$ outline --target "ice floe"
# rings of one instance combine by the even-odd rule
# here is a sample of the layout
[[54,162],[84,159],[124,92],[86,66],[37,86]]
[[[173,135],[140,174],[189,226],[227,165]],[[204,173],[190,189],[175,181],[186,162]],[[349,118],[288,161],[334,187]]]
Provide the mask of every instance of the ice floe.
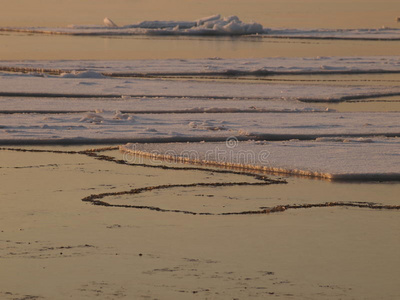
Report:
[[[64,114],[51,113],[43,114],[32,113],[28,114],[0,114],[0,143],[38,143],[42,142],[61,143],[86,142],[95,141],[106,143],[118,141],[132,142],[147,141],[204,141],[223,140],[231,136],[235,136],[241,139],[267,139],[271,140],[306,139],[343,136],[351,140],[361,137],[386,136],[400,136],[400,113],[337,113],[333,112],[273,113],[261,114],[247,113],[217,113],[211,114],[203,113],[183,114],[179,113],[161,114],[134,114],[117,111],[104,111],[100,109],[93,112],[72,113]],[[148,128],[155,129],[149,132]]]
[[[342,113],[316,106],[303,101],[340,101],[386,95],[400,94],[400,88],[396,86],[356,85],[296,84],[240,80],[219,81],[186,79],[170,80],[163,78],[133,78],[131,73],[150,73],[181,74],[214,72],[251,75],[274,71],[295,72],[361,72],[399,72],[400,57],[373,57],[357,58],[343,57],[327,58],[288,58],[227,60],[222,59],[100,62],[91,61],[79,62],[63,61],[49,62],[0,62],[0,84],[0,144],[52,144],[174,142],[205,142],[200,144],[174,144],[169,149],[178,151],[192,148],[200,153],[224,146],[237,151],[237,160],[221,161],[219,157],[207,157],[207,161],[215,165],[260,169],[270,171],[345,180],[398,180],[398,156],[400,129],[400,112],[380,113],[366,113],[362,112]],[[248,149],[259,159],[250,163],[241,160],[247,159]],[[139,150],[143,152],[154,150],[153,146],[144,145]],[[203,19],[199,24],[211,22]],[[233,142],[227,144],[222,141],[228,140]],[[24,75],[21,71],[32,72]]]
[[230,143],[230,141],[223,143],[185,143],[163,144],[129,144],[119,147],[126,154],[125,159],[135,161],[140,160],[134,156],[150,158],[158,163],[163,161],[198,164],[202,165],[244,169],[323,178],[333,180],[344,180],[348,181],[361,180],[400,180],[400,138],[375,138],[366,144],[364,140],[357,139],[345,141],[336,140],[300,141],[296,140],[279,142],[273,142],[251,141]]
[[400,73],[400,56],[375,56],[371,57],[318,57],[290,58],[286,57],[266,58],[226,59],[221,58],[189,59],[143,60],[115,61],[14,61],[0,61],[0,70],[7,71],[34,72],[53,74],[68,73],[77,74],[90,71],[110,76],[144,76],[148,75],[157,76],[169,75],[178,76],[192,75],[240,76],[277,75],[316,74],[339,74]]
[[312,105],[295,101],[263,100],[230,100],[202,99],[168,98],[164,97],[152,98],[145,97],[137,98],[127,97],[116,99],[103,98],[96,99],[74,98],[46,98],[34,97],[30,98],[10,97],[0,97],[0,113],[7,113],[18,112],[22,113],[35,112],[39,113],[52,112],[92,112],[96,110],[110,111],[115,110],[137,114],[151,113],[155,114],[168,113],[241,113],[269,113],[285,112],[289,113],[316,112],[328,111],[324,107]]
[[315,102],[337,102],[349,100],[385,96],[400,95],[400,87],[377,86],[315,85],[307,85],[264,83],[211,82],[201,81],[152,80],[117,78],[109,79],[96,77],[99,73],[92,73],[87,77],[79,78],[80,75],[73,75],[69,78],[56,76],[52,77],[24,76],[8,76],[0,73],[0,96],[28,97],[43,97],[108,98],[146,97],[157,98],[174,98],[217,99],[254,99],[263,100],[274,99],[297,100]]

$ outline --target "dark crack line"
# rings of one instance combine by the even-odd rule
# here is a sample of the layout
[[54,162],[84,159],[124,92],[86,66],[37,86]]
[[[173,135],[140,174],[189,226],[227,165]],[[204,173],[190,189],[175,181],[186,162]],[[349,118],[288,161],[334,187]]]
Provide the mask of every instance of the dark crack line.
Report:
[[200,95],[180,95],[148,94],[134,94],[130,95],[122,94],[83,94],[57,93],[35,92],[0,92],[0,97],[16,97],[33,98],[31,97],[40,98],[83,98],[92,99],[90,98],[99,99],[122,99],[126,96],[132,98],[142,98],[157,99],[161,98],[170,99],[193,99],[216,100],[265,100],[276,99],[273,97],[254,97],[232,96],[216,96],[208,95],[210,96]]
[[[286,111],[282,110],[272,110],[260,108],[256,108],[252,109],[246,109],[226,110],[228,111],[221,110],[211,111],[205,110],[193,111],[189,109],[187,110],[144,110],[140,111],[130,110],[119,110],[123,114],[153,115],[155,114],[159,115],[176,114],[238,114],[242,113],[257,114],[270,114],[283,113],[288,114],[292,113],[299,114],[306,114],[311,112],[309,111],[300,111],[290,110]],[[15,114],[61,114],[59,115],[76,114],[94,112],[89,110],[75,111],[71,111],[63,110],[59,111],[51,110],[0,110],[0,114],[8,115]],[[328,111],[322,110],[316,110],[311,113],[325,113]]]
[[297,100],[302,102],[309,103],[322,103],[326,104],[343,102],[347,102],[355,100],[366,100],[374,98],[392,97],[399,96],[400,96],[400,92],[387,92],[389,93],[384,93],[364,94],[365,95],[357,94],[351,95],[334,98],[326,99],[320,98],[322,99],[314,98],[298,98]]
[[82,154],[81,151],[65,151],[55,150],[37,149],[30,149],[16,148],[12,148],[2,147],[1,146],[0,151],[8,151],[23,152],[42,153],[46,153],[65,154]]
[[400,206],[394,205],[382,205],[366,202],[329,202],[318,204],[286,205],[280,205],[268,208],[261,208],[261,210],[245,211],[237,212],[217,213],[205,212],[199,213],[191,211],[181,210],[165,209],[155,206],[133,205],[111,204],[100,199],[112,196],[130,195],[134,195],[150,191],[175,188],[200,187],[216,187],[239,186],[257,186],[275,184],[277,182],[259,182],[255,183],[243,182],[230,182],[228,183],[200,183],[186,184],[164,185],[133,189],[126,191],[97,194],[93,194],[81,200],[85,202],[89,202],[94,205],[100,206],[139,209],[143,209],[160,212],[169,212],[193,215],[225,216],[240,215],[271,214],[269,213],[283,212],[292,209],[322,208],[333,207],[342,207],[365,208],[383,210],[399,210]]
[[[293,76],[316,75],[354,75],[387,74],[399,74],[400,70],[377,70],[373,69],[365,70],[356,70],[322,70],[287,71],[265,70],[246,71],[236,70],[215,71],[205,72],[130,72],[126,73],[120,72],[101,72],[102,75],[108,77],[117,77],[124,78],[128,77],[133,78],[186,78],[191,79],[195,78],[204,79],[249,79],[249,77],[253,77],[257,80],[274,80],[262,77],[274,76]],[[0,66],[0,72],[21,73],[31,73],[55,75],[57,76],[63,73],[70,73],[73,71],[85,71],[89,70],[85,68],[72,70],[70,69],[53,69],[45,68],[23,67]]]
[[383,210],[400,210],[400,205],[382,205],[374,203],[366,202],[327,202],[318,204],[284,205],[279,205],[274,207],[268,208],[264,208],[258,211],[249,211],[226,213],[222,213],[218,215],[233,215],[254,214],[259,214],[281,212],[286,211],[292,209],[300,209],[317,208],[340,207],[366,208],[372,209]]
[[59,167],[59,165],[57,164],[47,164],[43,165],[36,165],[28,166],[6,167],[0,167],[0,169],[25,169],[38,168],[55,167]]
[[[157,143],[161,144],[166,143],[189,143],[212,142],[226,142],[228,135],[231,131],[226,131],[227,135],[219,136],[206,135],[185,137],[187,136],[161,137],[141,137],[109,138],[105,139],[101,138],[85,138],[77,139],[73,138],[51,139],[7,139],[0,140],[0,146],[45,146],[90,145],[120,144],[131,143]],[[370,133],[348,133],[306,134],[260,134],[240,135],[236,136],[238,141],[288,141],[293,139],[297,139],[303,141],[314,140],[318,138],[327,137],[373,137],[377,136],[392,137],[396,137],[400,136],[400,130],[397,132],[388,132],[386,131]],[[79,153],[83,151],[70,151],[73,152]]]
[[276,184],[279,182],[259,182],[255,183],[245,182],[235,182],[221,183],[201,183],[183,184],[163,185],[132,189],[128,191],[116,192],[97,194],[93,194],[89,196],[82,199],[82,201],[86,202],[90,202],[91,204],[99,206],[127,208],[144,209],[161,212],[170,212],[187,214],[194,215],[218,215],[213,213],[198,213],[190,211],[165,209],[159,207],[151,206],[131,205],[127,205],[111,204],[107,202],[100,200],[106,197],[114,196],[129,195],[134,195],[150,191],[158,190],[175,188],[202,187],[218,187],[241,186],[260,186],[265,185]]
[[372,103],[376,102],[391,103],[395,103],[400,102],[400,100],[394,99],[395,100],[383,99],[366,99],[364,100],[350,100],[346,102],[351,103]]
[[[134,94],[130,95],[116,94],[76,94],[54,93],[17,92],[0,92],[0,97],[25,97],[30,98],[34,97],[39,98],[75,98],[79,99],[83,98],[92,99],[90,98],[99,99],[122,99],[126,96],[133,98],[143,98],[156,99],[160,98],[169,99],[187,99],[210,100],[270,100],[283,99],[278,97],[261,97],[253,96],[249,97],[239,96],[216,96],[208,95],[210,96],[198,95],[159,95],[153,94],[149,95],[143,94]],[[288,98],[291,99],[307,103],[327,103],[344,102],[352,100],[376,98],[399,96],[400,92],[390,92],[386,93],[366,94],[360,94],[331,98],[310,98],[304,97],[296,98],[298,97]]]

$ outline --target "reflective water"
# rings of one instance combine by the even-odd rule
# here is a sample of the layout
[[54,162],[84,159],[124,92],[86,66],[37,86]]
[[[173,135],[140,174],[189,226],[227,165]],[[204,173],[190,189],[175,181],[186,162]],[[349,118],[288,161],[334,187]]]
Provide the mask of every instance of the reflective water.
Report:
[[400,51],[400,41],[318,41],[232,37],[153,37],[137,36],[127,37],[94,37],[41,35],[35,34],[11,33],[13,34],[0,34],[0,56],[2,60],[24,60],[28,59],[37,60],[60,60],[64,59],[73,60],[85,60],[89,59],[104,60],[156,59],[182,58],[186,59],[216,57],[228,58],[290,57],[344,56],[398,55]]
[[325,0],[226,0],[222,1],[204,0],[200,1],[174,0],[167,1],[163,0],[110,0],[61,0],[57,1],[49,0],[19,0],[17,1],[2,1],[2,8],[0,12],[0,26],[65,26],[69,24],[101,24],[104,17],[109,17],[116,23],[120,25],[129,24],[145,20],[193,20],[214,14],[231,15],[237,15],[245,21],[256,21],[267,27],[275,27],[298,28],[306,27],[319,28],[378,28],[382,26],[397,27],[396,19],[399,15],[400,3],[396,0],[337,0],[333,1]]
[[[290,299],[397,299],[400,293],[397,279],[400,274],[398,250],[400,241],[398,231],[399,223],[398,210],[375,210],[363,208],[331,207],[293,210],[271,214],[231,216],[197,216],[175,213],[88,205],[80,199],[91,194],[125,191],[133,188],[163,184],[191,183],[196,182],[255,181],[245,176],[188,170],[166,170],[101,161],[83,155],[71,154],[0,151],[0,198],[2,206],[0,213],[0,260],[0,299],[187,299],[194,293],[196,298],[223,299],[267,299],[271,296]],[[399,184],[342,184],[288,177],[288,184],[253,187],[178,188],[147,192],[127,197],[109,196],[108,201],[166,208],[217,211],[235,211],[259,209],[259,206],[294,203],[321,203],[329,201],[369,201],[398,205]],[[58,147],[54,150],[81,150],[86,147]],[[119,152],[108,152],[103,154],[121,156]]]
[[[35,1],[22,0],[18,1],[3,1],[0,13],[0,26],[57,26],[62,27],[71,24],[101,24],[104,17],[109,17],[120,25],[130,24],[145,20],[192,20],[218,13],[225,15],[237,15],[244,21],[256,21],[266,27],[305,28],[361,28],[400,27],[400,23],[395,22],[400,9],[400,3],[396,0],[381,1],[375,0],[368,1],[358,0],[348,1],[300,0],[287,0],[213,1],[209,0],[199,1],[176,0],[172,1],[137,1],[118,0],[114,1],[100,0],[83,1],[77,0],[62,1],[40,0]],[[145,37],[82,37],[48,36],[12,33],[14,34],[0,34],[0,59],[5,60],[38,59],[137,59],[222,57],[226,58],[243,57],[296,56],[397,55],[400,51],[400,42],[342,41],[272,40],[259,38]]]

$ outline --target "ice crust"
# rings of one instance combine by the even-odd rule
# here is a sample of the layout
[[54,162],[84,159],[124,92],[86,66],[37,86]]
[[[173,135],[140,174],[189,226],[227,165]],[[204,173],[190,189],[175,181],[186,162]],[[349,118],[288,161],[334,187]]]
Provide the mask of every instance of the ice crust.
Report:
[[192,21],[145,21],[133,24],[122,26],[118,26],[110,19],[106,17],[103,21],[104,25],[72,25],[62,28],[40,27],[1,27],[0,31],[28,32],[32,33],[53,34],[78,35],[183,35],[192,36],[196,35],[200,36],[209,35],[219,36],[234,35],[256,35],[269,38],[296,38],[319,39],[354,39],[377,40],[400,40],[400,29],[396,28],[360,29],[300,29],[278,28],[267,28],[260,24],[255,22],[246,23],[242,21],[236,16],[224,17],[218,14]]
[[201,113],[185,114],[181,113],[159,114],[135,114],[122,111],[105,111],[100,108],[91,112],[60,114],[54,113],[40,114],[34,113],[0,114],[0,142],[4,144],[11,142],[33,143],[39,141],[50,141],[62,143],[96,140],[106,143],[118,139],[126,141],[181,141],[202,140],[211,141],[216,138],[223,140],[231,136],[247,139],[260,138],[275,140],[290,139],[309,139],[323,137],[348,136],[362,136],[369,137],[378,135],[395,136],[400,136],[400,113],[355,113],[315,112],[289,113],[285,112],[277,113],[232,113],[228,112],[214,113]]
[[99,73],[95,73],[89,78],[79,75],[68,75],[43,77],[11,74],[0,73],[0,96],[14,95],[18,96],[47,97],[52,96],[56,97],[73,96],[79,98],[92,96],[108,98],[151,97],[157,97],[207,99],[253,99],[264,100],[273,99],[296,100],[320,102],[336,102],[354,99],[382,96],[400,95],[400,87],[370,86],[338,86],[282,84],[266,83],[261,84],[251,83],[193,81],[181,81],[154,79],[156,80],[148,80],[129,78],[105,78]]
[[318,107],[296,101],[262,100],[235,100],[197,99],[171,98],[162,97],[154,98],[145,97],[137,98],[126,97],[118,99],[89,99],[81,98],[77,99],[73,98],[38,98],[32,97],[28,98],[0,97],[0,113],[9,112],[69,112],[94,111],[99,109],[107,111],[119,110],[134,113],[232,113],[251,112],[255,113],[278,112],[291,112],[295,113],[308,112],[317,112],[328,111],[323,107]]
[[298,175],[323,178],[333,180],[357,181],[362,180],[400,180],[400,138],[382,138],[366,139],[360,138],[354,139],[336,138],[311,141],[300,141],[296,140],[279,142],[252,141],[240,142],[229,140],[225,143],[185,143],[163,144],[128,144],[120,147],[121,151],[129,154],[128,158],[134,161],[138,159],[134,156],[143,156],[158,162],[163,161],[189,163],[211,166],[218,166],[271,172],[276,173]]

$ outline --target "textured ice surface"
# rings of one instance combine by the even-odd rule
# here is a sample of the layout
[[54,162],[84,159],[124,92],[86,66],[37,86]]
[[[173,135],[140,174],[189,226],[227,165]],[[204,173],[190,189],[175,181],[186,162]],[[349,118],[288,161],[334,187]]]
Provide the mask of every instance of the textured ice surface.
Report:
[[57,98],[38,98],[0,97],[0,112],[30,112],[34,111],[41,112],[76,112],[85,111],[106,110],[110,111],[117,110],[127,111],[133,113],[220,113],[229,113],[252,112],[256,113],[267,112],[314,112],[327,111],[323,106],[315,107],[309,104],[293,101],[267,100],[237,100],[199,99],[169,98],[161,97],[152,99],[148,97],[138,98],[127,97],[114,99],[104,98],[97,99]]
[[270,82],[179,80],[109,77],[107,73],[156,72],[172,73],[203,72],[210,70],[220,72],[232,70],[243,72],[264,69],[294,71],[309,71],[324,69],[373,71],[380,70],[399,71],[399,57],[340,58],[288,59],[283,58],[265,59],[220,60],[216,59],[188,60],[81,62],[64,61],[24,62],[2,62],[3,69],[10,67],[39,72],[43,69],[52,69],[59,72],[37,73],[0,72],[0,140],[4,143],[18,141],[26,143],[37,141],[66,142],[93,140],[107,142],[118,140],[130,141],[149,140],[219,140],[232,136],[275,139],[298,138],[303,139],[342,135],[351,136],[400,135],[400,113],[339,113],[299,102],[301,100],[330,102],[400,93],[400,87],[371,86],[275,84]]
[[372,136],[377,135],[400,136],[400,113],[345,113],[325,112],[281,113],[234,113],[152,114],[134,114],[117,111],[99,111],[63,114],[0,114],[0,140],[3,144],[9,141],[20,141],[26,143],[40,140],[44,141],[63,142],[94,140],[108,142],[118,139],[132,142],[141,140],[156,141],[166,140],[179,141],[223,139],[234,136],[247,138],[283,139],[298,138],[303,139],[347,135],[352,136]]
[[232,139],[224,143],[185,143],[163,144],[128,144],[119,148],[130,155],[126,158],[134,160],[136,155],[149,157],[156,161],[165,160],[198,164],[261,170],[271,172],[318,177],[335,180],[400,180],[400,138],[376,138],[372,139],[358,138],[353,139],[345,138],[339,138],[329,139],[325,138],[312,141],[301,141],[295,140],[280,142],[251,141],[243,142],[238,142]]
[[[183,76],[188,75],[265,75],[269,72],[284,73],[325,73],[340,72],[347,73],[400,72],[400,57],[347,57],[245,59],[237,60],[210,59],[194,60],[114,61],[101,62],[87,61],[0,62],[0,130],[0,144],[67,143],[188,142],[206,141],[198,144],[131,145],[124,148],[147,154],[155,149],[159,155],[178,155],[183,151],[193,151],[198,156],[188,162],[213,164],[343,180],[399,180],[399,139],[394,137],[400,136],[400,112],[382,113],[342,113],[315,107],[297,100],[328,102],[394,94],[400,94],[400,88],[395,86],[317,85],[280,84],[264,81],[208,81],[183,79],[177,80],[119,77],[110,77],[117,75],[147,74]],[[197,21],[202,26],[213,19],[220,20],[216,17]],[[232,155],[224,158],[219,152],[207,153],[216,149]],[[231,144],[215,143],[229,138]],[[275,142],[264,142],[265,138]]]
[[153,80],[148,80],[129,78],[94,78],[102,75],[92,73],[91,78],[78,78],[74,75],[69,78],[57,76],[43,77],[0,73],[0,95],[5,96],[9,93],[15,95],[30,94],[34,96],[57,94],[58,95],[92,95],[108,97],[120,97],[124,96],[141,97],[151,96],[156,97],[180,97],[221,99],[232,98],[282,99],[295,100],[304,100],[325,102],[334,102],[358,98],[394,95],[400,94],[400,87],[370,86],[344,86],[304,85],[264,83],[260,84],[256,83],[218,82],[200,81],[173,81],[157,79]]

